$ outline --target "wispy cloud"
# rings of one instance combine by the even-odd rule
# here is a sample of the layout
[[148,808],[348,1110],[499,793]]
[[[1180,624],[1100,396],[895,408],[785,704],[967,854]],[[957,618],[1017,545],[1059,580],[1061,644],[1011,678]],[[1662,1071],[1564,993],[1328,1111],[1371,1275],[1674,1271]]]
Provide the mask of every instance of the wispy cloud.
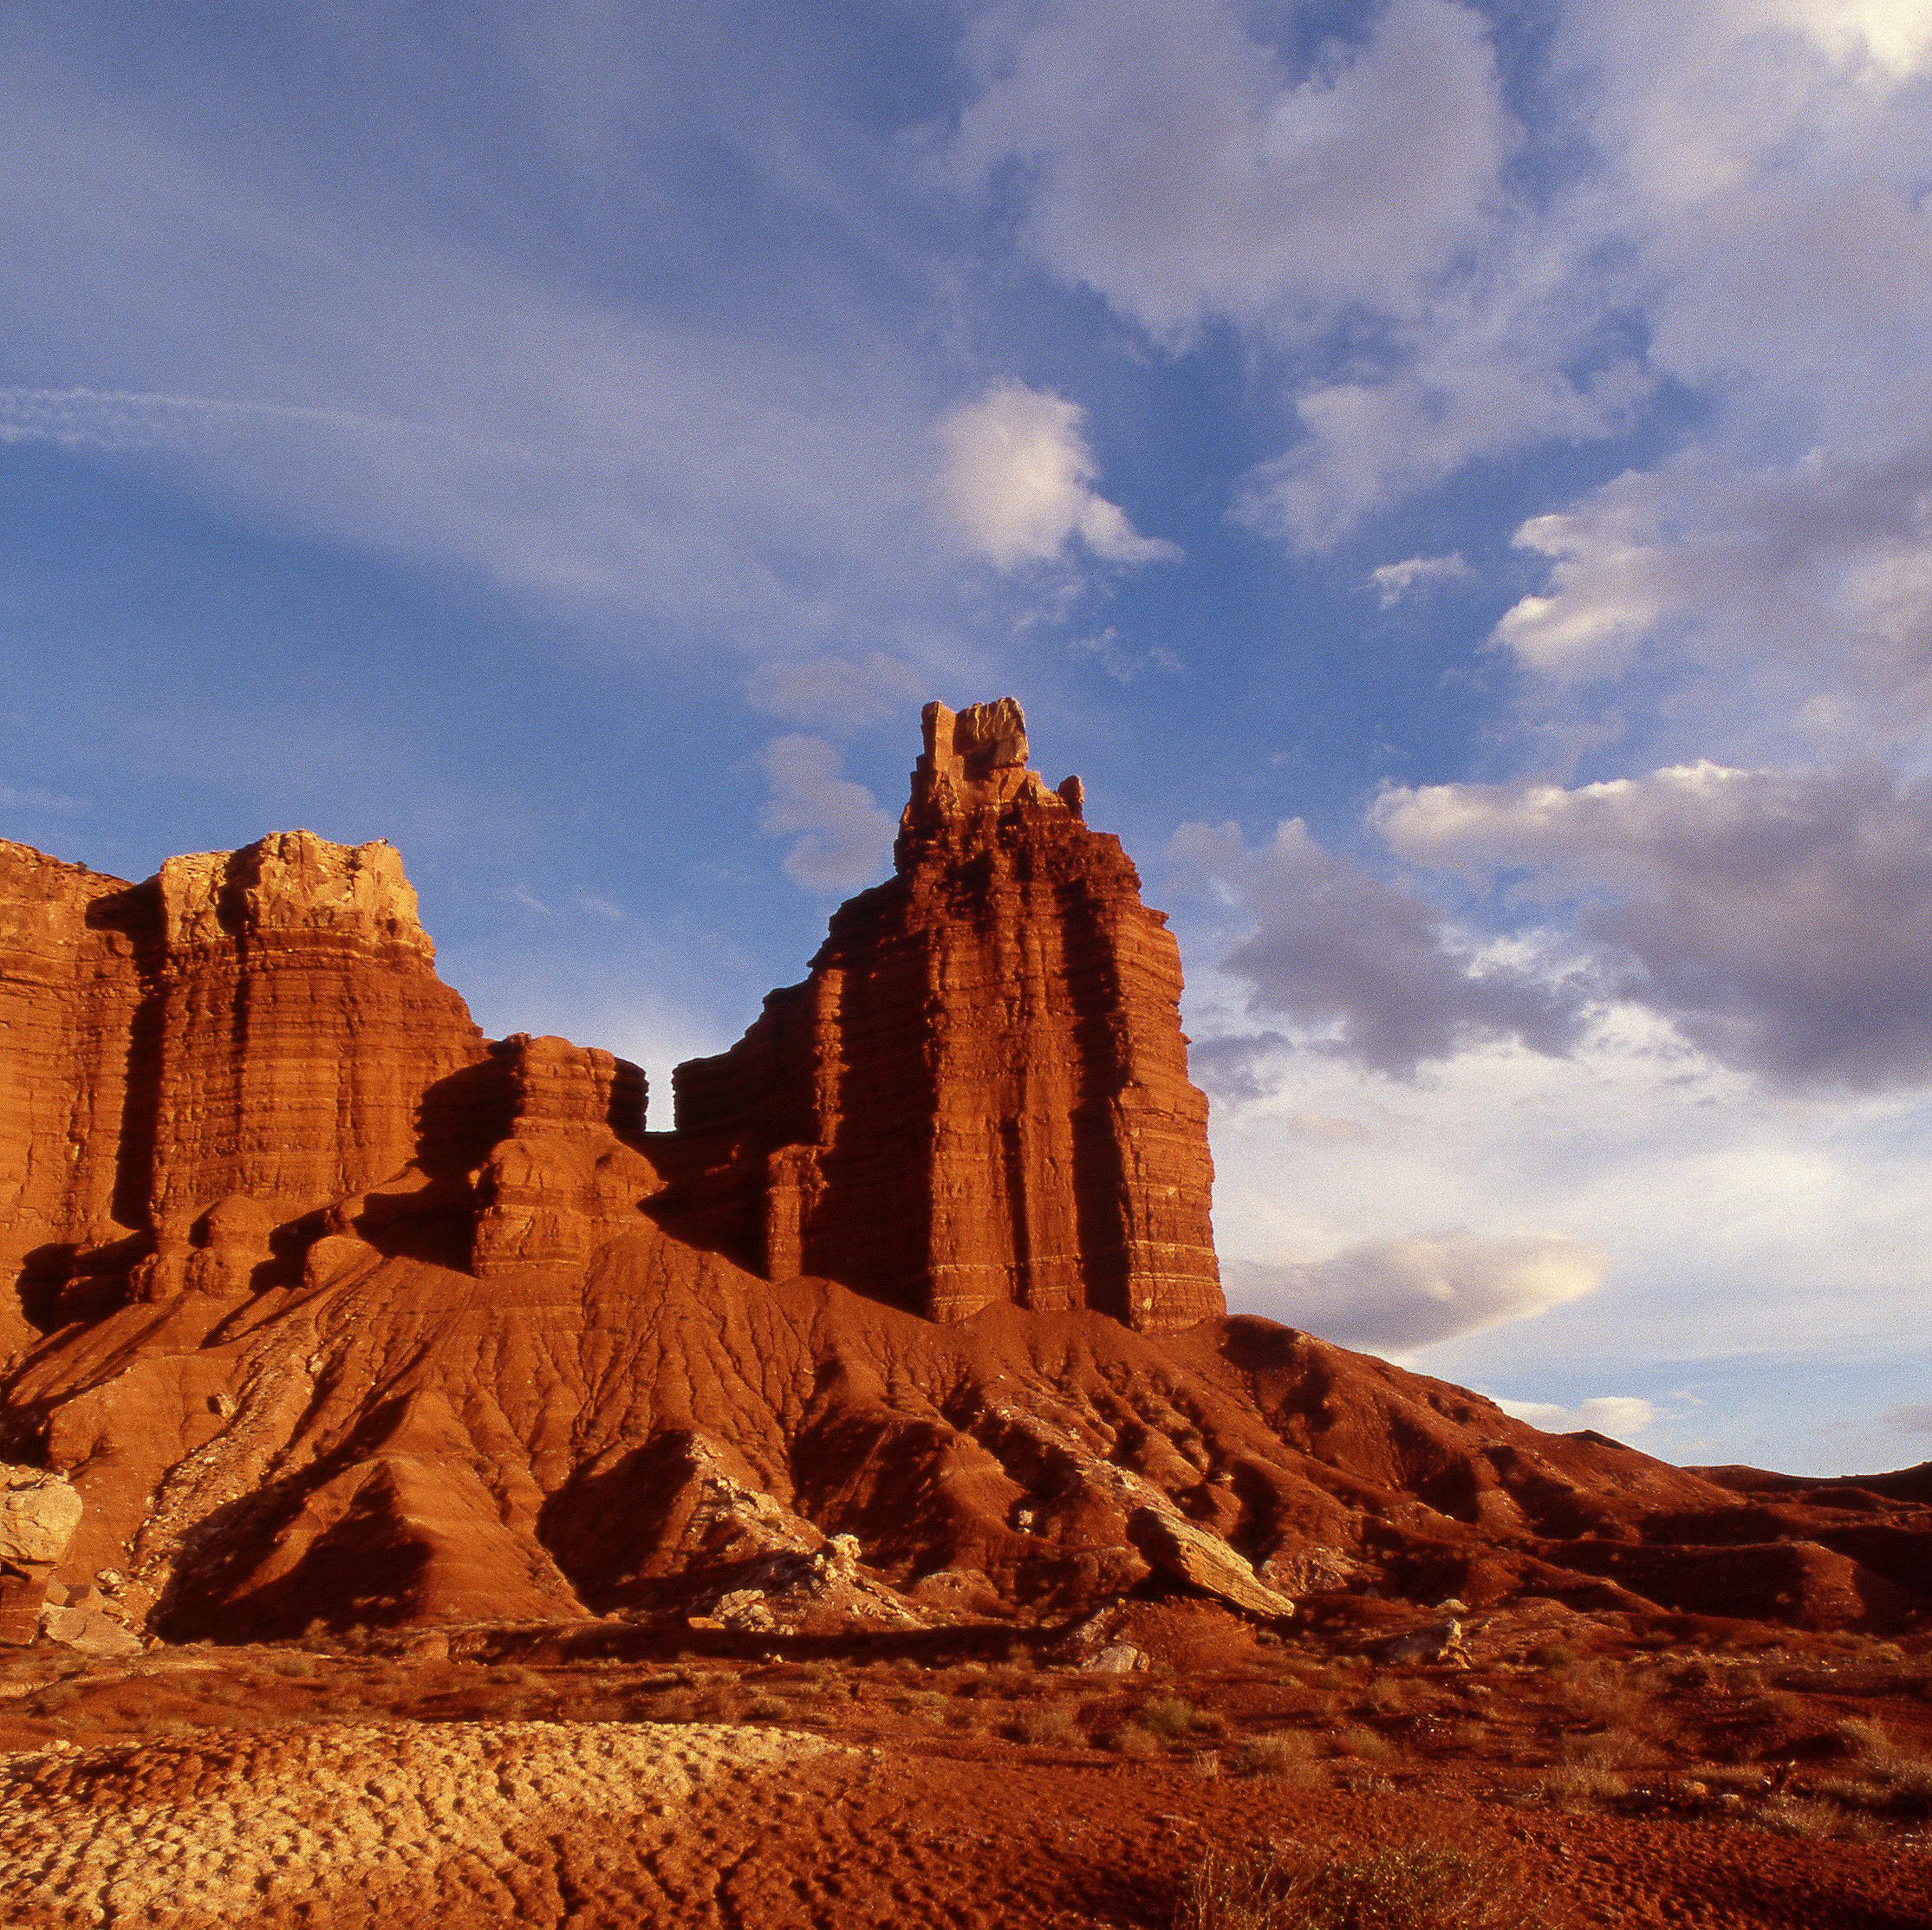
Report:
[[841,894],[876,880],[885,868],[897,826],[865,787],[844,777],[838,749],[820,738],[791,734],[771,741],[761,757],[772,793],[760,816],[761,828],[770,835],[791,840],[783,863],[788,875],[809,890]]
[[1443,586],[1468,579],[1474,574],[1460,551],[1439,556],[1417,556],[1377,566],[1369,573],[1369,582],[1376,594],[1379,607],[1386,611],[1408,600],[1421,597]]
[[1591,1396],[1572,1406],[1499,1398],[1496,1403],[1513,1416],[1547,1432],[1573,1432],[1587,1430],[1628,1441],[1654,1427],[1658,1419],[1657,1408],[1649,1399],[1629,1395]]
[[86,813],[90,808],[87,801],[36,786],[16,786],[0,783],[0,807],[49,816],[70,816]]
[[1346,1344],[1403,1353],[1546,1311],[1595,1292],[1603,1283],[1607,1264],[1603,1254],[1579,1242],[1551,1235],[1484,1236],[1460,1231],[1358,1243],[1317,1261],[1229,1260],[1226,1268],[1230,1289],[1240,1304]]

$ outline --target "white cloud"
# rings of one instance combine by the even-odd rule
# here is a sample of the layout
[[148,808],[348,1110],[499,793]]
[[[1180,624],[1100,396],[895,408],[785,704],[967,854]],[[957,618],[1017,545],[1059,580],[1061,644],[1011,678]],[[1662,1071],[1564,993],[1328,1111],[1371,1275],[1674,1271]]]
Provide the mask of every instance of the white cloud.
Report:
[[1869,764],[1835,770],[1740,770],[1707,762],[1572,789],[1545,783],[1391,788],[1374,807],[1373,823],[1398,856],[1473,879],[1507,878],[1518,895],[1581,902],[1577,928],[1602,953],[1602,978],[1623,997],[1648,1005],[1718,1058],[1779,1081],[1865,1087],[1932,1080],[1932,788]]
[[1063,560],[1077,541],[1102,561],[1130,564],[1176,556],[1174,545],[1138,535],[1122,510],[1093,489],[1098,468],[1083,432],[1084,413],[1077,405],[1052,393],[1008,380],[994,383],[979,400],[958,405],[940,417],[936,430],[943,455],[936,484],[943,513],[972,548],[1003,570]]
[[1584,1244],[1550,1235],[1485,1236],[1457,1231],[1366,1241],[1315,1262],[1227,1261],[1223,1268],[1233,1303],[1246,1310],[1257,1310],[1343,1344],[1405,1352],[1543,1312],[1595,1292],[1603,1283],[1606,1263],[1603,1255]]
[[961,166],[980,179],[1014,161],[1025,174],[1025,236],[1041,257],[1066,279],[1089,286],[1157,336],[1184,341],[1207,321],[1224,318],[1272,334],[1293,335],[1352,304],[1411,313],[1492,218],[1513,134],[1502,103],[1487,25],[1477,10],[1447,0],[1391,0],[1358,44],[1327,46],[1299,72],[1250,31],[1242,10],[1226,0],[1060,0],[1023,15],[996,13],[978,36],[982,90],[962,118],[956,152]]
[[747,699],[758,709],[786,721],[825,729],[853,730],[898,711],[915,711],[932,697],[933,675],[887,653],[875,651],[860,656],[830,651],[801,660],[776,658],[755,666],[748,681]]
[[838,749],[820,738],[791,734],[774,740],[766,748],[761,758],[772,793],[760,816],[760,828],[770,835],[793,840],[783,862],[787,874],[807,889],[839,894],[875,881],[886,867],[897,825],[865,787],[842,776]]
[[[1480,1039],[1514,1038],[1541,1050],[1562,1050],[1575,1033],[1577,1006],[1575,993],[1522,954],[1481,946],[1423,899],[1323,848],[1299,819],[1281,823],[1269,843],[1250,849],[1236,825],[1185,824],[1172,839],[1168,852],[1185,885],[1213,895],[1237,923],[1239,934],[1218,959],[1220,972],[1244,985],[1243,1024],[1284,1022],[1299,1040],[1398,1075],[1412,1075],[1421,1062],[1450,1057]],[[1237,1060],[1282,1043],[1271,1033],[1250,1042],[1239,1030],[1226,1044]]]
[[1467,580],[1474,573],[1459,551],[1440,556],[1417,556],[1377,566],[1370,571],[1369,582],[1376,593],[1379,607],[1386,611],[1403,601],[1425,596],[1443,585]]
[[[1486,1233],[1528,1225],[1608,1256],[1605,1285],[1518,1327],[1436,1343],[1430,1369],[1466,1383],[1534,1392],[1536,1377],[1591,1374],[1608,1387],[1635,1364],[1752,1355],[1846,1360],[1867,1352],[1896,1353],[1900,1335],[1921,1330],[1929,1273],[1922,1230],[1932,1216],[1932,1120],[1922,1103],[1883,1094],[1831,1101],[1756,1084],[1689,1047],[1641,1007],[1611,1007],[1564,1057],[1489,1043],[1433,1064],[1421,1081],[1400,1080],[1285,1041],[1252,1061],[1252,1090],[1233,1105],[1204,1074],[1213,1101],[1216,1239],[1227,1256],[1327,1255],[1460,1226]],[[1210,971],[1190,971],[1187,1020],[1195,1036],[1239,1022],[1244,990]],[[1299,1123],[1311,1114],[1357,1123],[1360,1133],[1310,1134]],[[1293,1320],[1285,1300],[1262,1298],[1253,1309]]]
[[1499,621],[1495,636],[1525,667],[1551,679],[1577,679],[1617,675],[1650,648],[1710,672],[1722,687],[1751,679],[1761,702],[1782,683],[1812,736],[1829,739],[1914,731],[1932,711],[1932,443],[1922,439],[1867,458],[1816,454],[1791,467],[1748,471],[1694,449],[1655,471],[1621,476],[1569,510],[1533,517],[1517,534],[1519,546],[1549,560],[1545,587],[1519,601]]
[[1659,1416],[1654,1404],[1642,1397],[1625,1395],[1593,1396],[1570,1407],[1548,1403],[1499,1398],[1496,1403],[1512,1415],[1545,1431],[1564,1433],[1587,1430],[1626,1441],[1654,1426]]

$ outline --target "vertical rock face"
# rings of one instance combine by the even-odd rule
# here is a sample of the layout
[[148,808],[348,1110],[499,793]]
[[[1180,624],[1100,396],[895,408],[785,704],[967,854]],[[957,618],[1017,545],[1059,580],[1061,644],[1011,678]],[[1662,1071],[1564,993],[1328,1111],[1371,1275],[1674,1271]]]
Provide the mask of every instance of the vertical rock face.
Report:
[[715,1245],[771,1278],[821,1273],[945,1321],[1002,1301],[1038,1309],[1095,1309],[1143,1329],[1176,1329],[1223,1310],[1208,1218],[1211,1177],[1205,1099],[1187,1079],[1178,951],[1161,916],[1141,903],[1138,875],[1115,838],[1087,829],[1077,778],[1051,791],[1031,770],[1020,707],[1005,699],[955,714],[933,704],[895,849],[895,878],[841,908],[805,984],[773,994],[752,1030],[727,1054],[680,1066],[674,1075],[677,1133],[661,1157],[676,1182],[656,1210],[673,1230]]
[[661,1185],[652,1164],[630,1141],[643,1132],[646,1094],[641,1069],[600,1049],[576,1047],[561,1037],[516,1035],[496,1048],[511,1090],[508,1132],[490,1151],[475,1179],[477,1206],[471,1270],[482,1278],[528,1264],[582,1266],[602,1243],[638,1224],[637,1207]]
[[128,1230],[116,1222],[120,1146],[127,1095],[129,1046],[144,990],[135,953],[146,909],[132,887],[22,846],[0,841],[0,1354],[33,1330],[20,1307],[37,1314],[67,1278],[76,1250]]
[[271,836],[239,852],[174,858],[139,887],[0,844],[0,1264],[1,1350],[12,1351],[91,1277],[117,1290],[131,1275],[136,1292],[158,1299],[181,1290],[246,1291],[278,1225],[394,1173],[416,1154],[426,1091],[484,1056],[483,1041],[458,995],[439,982],[397,853],[385,843],[348,848],[300,831]]
[[136,1056],[142,1123],[153,1122],[145,1157],[146,1217],[157,1245],[139,1283],[150,1296],[165,1297],[180,1287],[232,1285],[268,1255],[267,1231],[278,1224],[380,1180],[411,1162],[425,1090],[484,1056],[484,1042],[459,995],[440,982],[398,853],[385,842],[346,848],[300,831],[273,835],[239,851],[169,859],[156,879],[161,931]]

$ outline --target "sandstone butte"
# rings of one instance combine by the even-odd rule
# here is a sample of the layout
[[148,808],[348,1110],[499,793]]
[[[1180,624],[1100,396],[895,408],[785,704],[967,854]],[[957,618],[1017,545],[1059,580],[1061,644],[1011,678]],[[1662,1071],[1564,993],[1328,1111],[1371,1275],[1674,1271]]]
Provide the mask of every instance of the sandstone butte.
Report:
[[23,1527],[0,1537],[0,1639],[23,1639],[48,1583],[123,1628],[176,1639],[285,1636],[310,1626],[673,1618],[824,1629],[1074,1617],[1132,1592],[1202,1593],[1263,1617],[1342,1595],[1488,1604],[1532,1595],[1590,1606],[1883,1628],[1924,1610],[1932,1585],[1932,1470],[1838,1482],[1672,1467],[1595,1434],[1542,1434],[1478,1396],[1264,1320],[1226,1315],[1210,1231],[1207,1102],[1187,1077],[1177,948],[1116,840],[1087,827],[1077,779],[1051,790],[1030,768],[1019,707],[1007,699],[958,714],[932,705],[888,881],[841,908],[804,983],[777,992],[737,1047],[676,1071],[673,1129],[647,1132],[643,1075],[607,1052],[549,1036],[487,1041],[441,980],[397,852],[287,832],[236,852],[173,858],[138,885],[0,843],[0,1454]]

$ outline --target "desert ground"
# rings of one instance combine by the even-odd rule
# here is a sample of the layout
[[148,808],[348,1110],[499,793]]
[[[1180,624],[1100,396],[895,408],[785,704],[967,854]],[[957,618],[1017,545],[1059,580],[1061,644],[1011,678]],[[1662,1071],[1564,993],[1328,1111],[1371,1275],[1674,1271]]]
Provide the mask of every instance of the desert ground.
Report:
[[114,1660],[27,1649],[0,1657],[0,1914],[10,1927],[478,1926],[1010,1927],[1478,1930],[1510,1926],[1838,1927],[1903,1930],[1932,1923],[1932,1636],[1891,1641],[1685,1617],[1649,1622],[1538,1603],[1456,1622],[1390,1601],[1311,1601],[1298,1626],[1264,1629],[1212,1603],[1174,1598],[1125,1603],[1093,1626],[816,1641],[693,1630],[681,1638],[625,1622],[362,1633],[272,1645],[171,1647]]

